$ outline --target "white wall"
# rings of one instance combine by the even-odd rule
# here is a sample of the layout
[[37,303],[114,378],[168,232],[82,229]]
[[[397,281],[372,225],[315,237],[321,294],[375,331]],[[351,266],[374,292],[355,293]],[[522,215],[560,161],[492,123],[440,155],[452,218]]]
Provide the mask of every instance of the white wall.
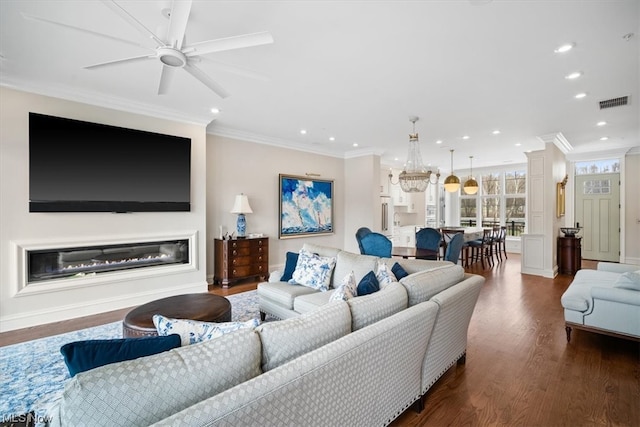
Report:
[[[206,177],[206,131],[204,126],[180,123],[22,92],[0,87],[0,331],[4,331],[132,306],[165,296],[194,291],[206,291],[205,255]],[[28,112],[33,112],[186,137],[192,139],[191,212],[114,214],[108,213],[29,213],[28,121]],[[89,240],[134,239],[138,236],[172,234],[191,231],[197,235],[195,268],[191,271],[164,275],[159,277],[113,282],[104,282],[83,286],[70,285],[61,290],[38,293],[18,293],[19,285],[16,280],[15,242],[83,242]]]
[[359,253],[359,248],[355,236],[356,231],[361,227],[367,227],[376,232],[381,232],[381,206],[379,186],[377,180],[372,181],[372,177],[380,177],[380,160],[378,155],[368,155],[362,157],[347,159],[345,163],[345,180],[348,184],[345,188],[344,242],[342,246],[347,251]]
[[624,250],[625,259],[620,261],[640,265],[640,198],[638,194],[638,187],[640,183],[640,150],[635,150],[635,153],[625,155],[625,175],[623,179],[625,180],[625,199],[622,207],[625,213],[625,252]]
[[[269,257],[270,271],[284,264],[286,251],[298,252],[304,242],[343,248],[345,232],[345,206],[344,199],[346,184],[343,159],[320,155],[268,145],[249,142],[208,134],[207,139],[207,248],[207,277],[211,281],[213,277],[213,239],[218,236],[219,225],[226,226],[229,232],[235,231],[237,215],[230,213],[236,195],[242,192],[248,196],[253,213],[246,215],[247,225],[247,233],[263,233],[269,237]],[[320,179],[334,180],[334,234],[300,238],[278,239],[279,191],[279,174],[305,176],[305,173],[320,174]]]

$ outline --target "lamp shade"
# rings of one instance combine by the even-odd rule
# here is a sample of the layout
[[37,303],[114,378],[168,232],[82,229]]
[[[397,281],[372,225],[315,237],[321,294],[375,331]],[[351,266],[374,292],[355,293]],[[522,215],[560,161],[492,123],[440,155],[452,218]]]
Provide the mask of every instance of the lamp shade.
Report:
[[240,214],[253,213],[253,212],[249,204],[248,197],[241,193],[240,195],[236,195],[234,205],[230,213]]
[[448,192],[457,192],[460,187],[460,181],[458,177],[452,174],[445,179],[444,184],[445,190]]
[[464,184],[463,188],[466,194],[472,195],[477,193],[479,188],[479,186],[476,180],[471,177]]

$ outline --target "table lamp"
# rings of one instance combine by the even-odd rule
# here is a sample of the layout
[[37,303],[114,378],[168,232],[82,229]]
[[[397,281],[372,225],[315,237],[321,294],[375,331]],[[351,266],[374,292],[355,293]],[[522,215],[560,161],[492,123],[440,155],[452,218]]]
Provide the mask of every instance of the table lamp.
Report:
[[242,193],[240,195],[236,195],[234,205],[230,213],[238,214],[237,223],[237,238],[245,238],[246,230],[246,224],[245,213],[253,213],[248,201],[248,197]]

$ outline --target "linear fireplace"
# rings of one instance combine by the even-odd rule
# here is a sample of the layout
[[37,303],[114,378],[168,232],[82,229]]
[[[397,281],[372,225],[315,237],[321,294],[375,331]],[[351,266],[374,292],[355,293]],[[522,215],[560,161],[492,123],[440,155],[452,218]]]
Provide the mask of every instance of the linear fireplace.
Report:
[[138,243],[130,243],[69,247],[50,249],[26,250],[27,272],[27,283],[34,283],[65,278],[80,277],[99,275],[103,273],[176,264],[186,264],[190,263],[189,239],[177,239]]

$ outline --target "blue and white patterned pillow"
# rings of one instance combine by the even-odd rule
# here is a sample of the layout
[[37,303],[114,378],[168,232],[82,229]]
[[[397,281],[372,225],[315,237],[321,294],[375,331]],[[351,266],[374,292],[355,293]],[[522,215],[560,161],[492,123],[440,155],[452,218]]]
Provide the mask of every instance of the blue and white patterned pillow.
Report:
[[394,274],[385,263],[378,260],[375,275],[380,285],[380,289],[384,289],[388,285],[393,282],[397,282],[397,278]]
[[239,329],[254,328],[260,324],[258,319],[254,319],[244,322],[226,322],[218,323],[197,321],[193,320],[168,318],[161,315],[157,314],[153,316],[153,322],[157,330],[159,336],[165,336],[173,334],[178,334],[181,338],[181,345],[184,346],[216,338]]
[[357,284],[354,273],[352,270],[341,282],[332,295],[329,301],[343,300],[344,301],[353,298],[357,296]]
[[299,254],[297,263],[291,279],[288,283],[298,284],[322,291],[327,291],[330,285],[332,273],[336,263],[336,257],[323,257],[305,250],[301,249]]

